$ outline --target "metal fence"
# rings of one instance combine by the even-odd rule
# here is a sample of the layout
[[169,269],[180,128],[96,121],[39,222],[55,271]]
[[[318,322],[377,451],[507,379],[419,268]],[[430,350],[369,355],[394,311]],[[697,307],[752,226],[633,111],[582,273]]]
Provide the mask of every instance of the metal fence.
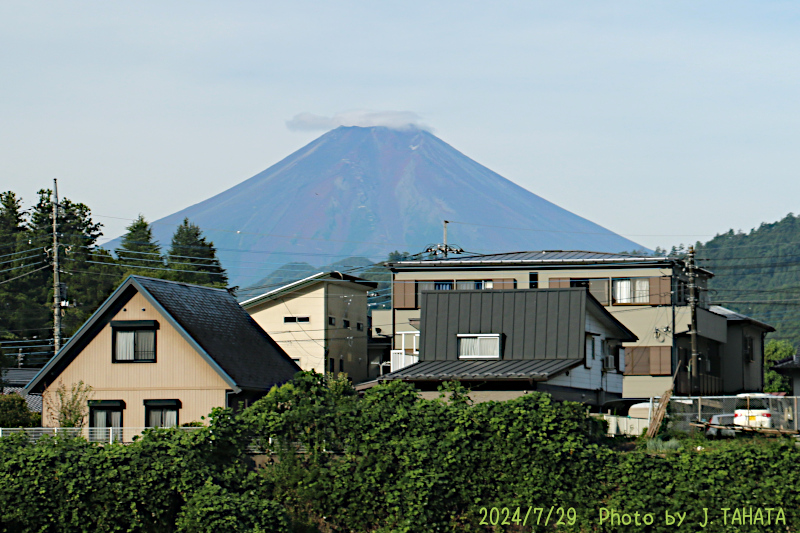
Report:
[[[0,437],[7,436],[12,434],[25,433],[31,442],[35,442],[45,436],[57,436],[82,437],[90,441],[104,443],[128,443],[133,442],[134,437],[140,436],[146,430],[156,428],[143,428],[118,427],[116,428],[0,428]],[[195,431],[202,428],[194,427],[180,427],[175,429],[182,431]]]
[[773,429],[777,429],[794,431],[798,431],[798,422],[797,411],[800,397],[792,396],[774,396],[752,397],[748,398],[735,396],[705,396],[701,397],[671,397],[667,412],[669,424],[672,429],[689,432],[692,428],[690,422],[704,422],[711,423],[713,416],[718,415],[714,422],[720,425],[733,425],[733,414],[738,409],[747,409],[750,401],[750,409],[769,409]]

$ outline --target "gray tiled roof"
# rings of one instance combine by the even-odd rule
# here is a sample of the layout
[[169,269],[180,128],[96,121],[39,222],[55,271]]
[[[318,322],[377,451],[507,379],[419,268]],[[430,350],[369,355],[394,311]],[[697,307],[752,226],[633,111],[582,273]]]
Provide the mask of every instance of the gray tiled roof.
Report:
[[29,410],[36,413],[42,413],[42,404],[43,402],[42,395],[38,394],[25,394],[24,387],[4,387],[2,391],[3,394],[18,394],[25,400]]
[[52,383],[59,374],[102,329],[107,326],[118,310],[138,292],[151,302],[167,320],[221,376],[234,389],[267,390],[274,385],[285,383],[300,369],[283,350],[239,305],[234,297],[226,290],[130,275],[70,340],[47,364],[26,387],[28,391],[41,392],[47,382]]
[[779,372],[790,370],[800,370],[800,356],[796,355],[777,361],[771,368]]
[[264,332],[228,291],[149,278],[137,277],[137,281],[147,290],[184,329],[222,368],[240,387],[248,389],[268,389],[272,386],[290,380],[299,368],[275,341]]
[[431,361],[419,362],[379,378],[379,380],[406,380],[427,381],[450,380],[494,380],[531,379],[537,381],[544,381],[583,363],[583,359],[551,359],[546,360],[456,361]]

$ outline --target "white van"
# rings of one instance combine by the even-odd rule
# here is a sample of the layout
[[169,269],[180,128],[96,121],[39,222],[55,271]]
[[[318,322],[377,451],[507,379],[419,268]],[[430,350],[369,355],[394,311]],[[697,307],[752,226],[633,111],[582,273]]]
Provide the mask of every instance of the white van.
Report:
[[738,394],[734,414],[734,425],[749,427],[764,428],[773,428],[773,415],[770,409],[770,404],[769,399],[773,396],[763,393],[746,393],[742,394]]

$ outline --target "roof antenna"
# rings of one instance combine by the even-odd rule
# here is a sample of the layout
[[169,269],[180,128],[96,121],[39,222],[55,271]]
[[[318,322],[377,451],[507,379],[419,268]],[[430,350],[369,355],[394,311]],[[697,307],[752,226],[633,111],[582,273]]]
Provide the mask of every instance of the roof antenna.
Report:
[[447,241],[447,225],[452,222],[445,220],[443,222],[443,244],[429,245],[425,252],[426,253],[436,256],[442,255],[446,259],[449,252],[459,254],[465,252],[459,246],[448,246]]

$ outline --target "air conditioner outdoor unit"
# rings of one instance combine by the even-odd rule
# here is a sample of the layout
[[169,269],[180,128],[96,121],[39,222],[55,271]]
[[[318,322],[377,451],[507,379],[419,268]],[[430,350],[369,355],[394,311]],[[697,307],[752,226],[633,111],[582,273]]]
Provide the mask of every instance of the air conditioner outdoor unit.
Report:
[[603,369],[606,370],[612,370],[616,369],[616,359],[614,355],[607,355],[604,357],[603,364]]

